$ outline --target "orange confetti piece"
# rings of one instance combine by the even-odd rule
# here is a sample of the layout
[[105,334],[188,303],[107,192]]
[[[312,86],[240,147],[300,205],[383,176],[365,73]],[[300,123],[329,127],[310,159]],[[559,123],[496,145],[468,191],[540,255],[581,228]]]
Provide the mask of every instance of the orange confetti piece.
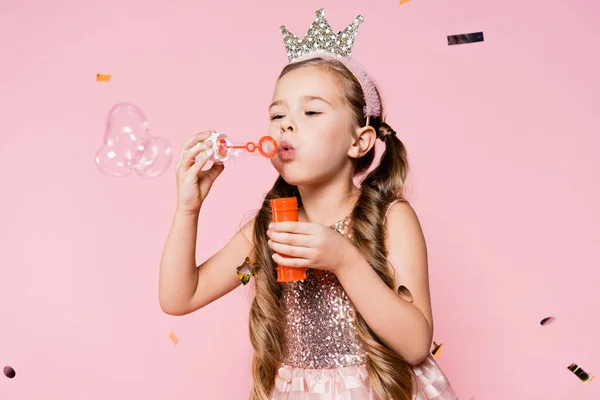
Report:
[[434,348],[431,352],[432,355],[437,358],[439,356],[441,348],[443,344],[439,344],[434,341],[433,342]]
[[401,5],[405,4],[411,0],[400,0],[399,6],[400,5]]
[[105,82],[110,81],[111,77],[111,75],[109,74],[97,74],[97,76],[96,80],[99,82]]
[[169,337],[175,345],[177,345],[179,341],[179,340],[173,331],[169,334]]

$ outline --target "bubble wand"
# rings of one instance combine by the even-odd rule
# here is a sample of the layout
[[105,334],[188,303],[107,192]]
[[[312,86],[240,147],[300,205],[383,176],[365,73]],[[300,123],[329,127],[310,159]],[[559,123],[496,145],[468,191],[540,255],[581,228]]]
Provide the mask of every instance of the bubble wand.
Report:
[[210,159],[215,162],[224,162],[229,159],[231,155],[239,155],[239,153],[233,151],[234,149],[247,151],[249,153],[254,153],[257,149],[261,155],[266,158],[272,158],[278,152],[278,146],[276,141],[270,136],[262,136],[257,143],[250,141],[243,145],[235,145],[228,136],[222,133],[216,132],[207,139],[204,142],[208,149],[213,149]]

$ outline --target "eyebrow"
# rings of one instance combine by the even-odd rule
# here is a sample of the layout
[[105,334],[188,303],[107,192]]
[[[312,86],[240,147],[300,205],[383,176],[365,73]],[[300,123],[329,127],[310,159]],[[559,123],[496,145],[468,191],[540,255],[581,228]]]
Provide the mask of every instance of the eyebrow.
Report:
[[[301,97],[304,101],[319,100],[324,102],[332,106],[332,104],[323,98],[319,96],[312,95],[309,95]],[[285,101],[283,100],[275,100],[269,107],[269,109],[273,107],[274,106],[279,105],[285,103]]]

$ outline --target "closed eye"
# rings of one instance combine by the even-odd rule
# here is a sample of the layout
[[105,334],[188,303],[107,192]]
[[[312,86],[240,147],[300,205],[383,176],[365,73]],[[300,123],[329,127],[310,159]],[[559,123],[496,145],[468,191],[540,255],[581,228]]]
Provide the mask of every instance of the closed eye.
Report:
[[315,116],[321,114],[321,112],[311,111],[307,111],[305,114],[309,116]]
[[274,120],[283,118],[283,115],[274,115],[270,117],[270,120]]

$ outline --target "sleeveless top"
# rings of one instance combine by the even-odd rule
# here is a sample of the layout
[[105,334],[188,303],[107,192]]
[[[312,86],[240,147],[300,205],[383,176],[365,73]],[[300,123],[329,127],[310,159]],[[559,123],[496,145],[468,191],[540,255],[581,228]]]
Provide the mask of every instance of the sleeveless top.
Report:
[[[355,325],[355,311],[352,303],[335,274],[328,271],[307,269],[307,280],[282,284],[281,305],[285,318],[284,357],[270,399],[275,400],[304,400],[309,398],[315,400],[349,399],[354,400],[378,400],[371,387],[366,369],[366,353],[358,337]],[[421,364],[412,368],[415,379],[415,392],[412,400],[457,400],[456,395],[446,377],[430,354]],[[352,238],[351,218],[348,216],[331,227],[348,239]],[[386,216],[392,206],[403,199],[397,199],[388,206]]]
[[[365,363],[366,352],[359,342],[354,322],[355,314],[351,301],[336,276],[328,271],[312,269],[307,269],[307,280],[283,284],[282,291],[281,306],[285,316],[284,363],[291,366],[316,369],[346,367]],[[331,227],[344,236],[351,238],[350,215]]]

